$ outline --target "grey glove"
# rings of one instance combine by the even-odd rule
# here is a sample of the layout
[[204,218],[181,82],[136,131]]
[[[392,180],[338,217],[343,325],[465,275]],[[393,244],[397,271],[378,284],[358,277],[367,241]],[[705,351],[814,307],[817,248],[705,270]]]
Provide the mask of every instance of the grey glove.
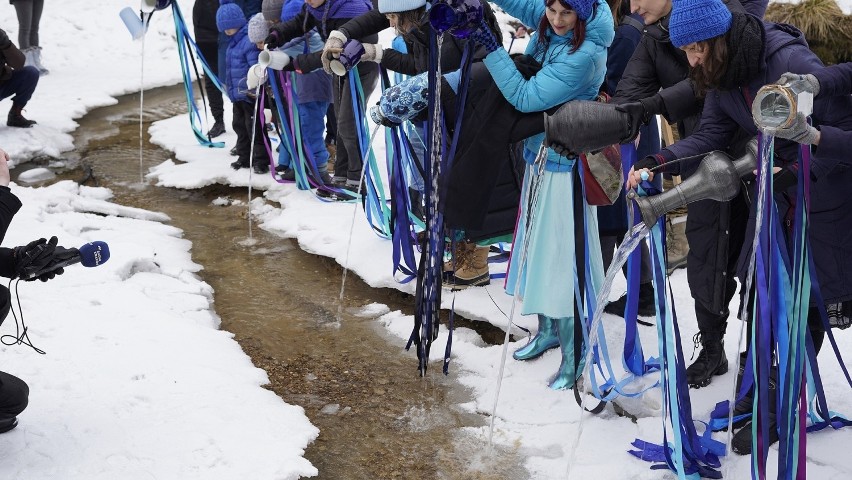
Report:
[[787,128],[767,129],[767,133],[771,134],[778,138],[788,139],[797,143],[810,145],[816,142],[819,137],[819,131],[808,123],[807,116],[799,111],[793,124]]
[[323,69],[326,73],[331,74],[333,73],[330,66],[330,60],[334,58],[338,58],[342,50],[344,45],[348,39],[343,33],[338,30],[333,30],[328,36],[322,51],[321,58]]
[[820,85],[818,80],[813,74],[808,74],[802,75],[788,72],[783,74],[775,83],[779,85],[783,85],[798,81],[804,81],[805,87],[805,91],[811,92],[815,98],[818,95],[820,90]]

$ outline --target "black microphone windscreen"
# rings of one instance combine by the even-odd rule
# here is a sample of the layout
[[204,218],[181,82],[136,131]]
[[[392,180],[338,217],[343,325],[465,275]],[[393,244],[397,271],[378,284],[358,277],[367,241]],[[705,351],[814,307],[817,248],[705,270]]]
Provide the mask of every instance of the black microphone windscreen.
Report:
[[96,267],[110,259],[110,253],[108,245],[102,241],[94,241],[83,245],[79,249],[82,265],[86,267]]

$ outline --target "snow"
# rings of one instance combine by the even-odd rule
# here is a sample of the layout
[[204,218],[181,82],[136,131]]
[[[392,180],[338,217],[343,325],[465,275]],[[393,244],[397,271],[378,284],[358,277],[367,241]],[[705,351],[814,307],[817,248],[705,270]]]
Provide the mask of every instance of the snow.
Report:
[[[96,269],[68,268],[63,276],[46,283],[30,283],[19,286],[31,339],[49,354],[39,355],[24,346],[0,346],[2,369],[27,380],[31,388],[30,404],[16,429],[0,436],[0,478],[76,479],[149,478],[214,479],[287,479],[318,474],[302,454],[318,434],[299,406],[288,405],[263,387],[267,374],[253,366],[229,333],[219,330],[212,289],[196,275],[203,267],[190,260],[191,245],[163,214],[116,205],[107,189],[83,187],[67,181],[43,188],[11,187],[24,203],[2,245],[15,246],[42,236],[57,235],[67,247],[101,239],[111,245],[112,259]],[[570,392],[552,392],[545,384],[560,364],[558,352],[552,351],[532,362],[506,361],[495,418],[495,443],[521,453],[531,479],[579,478],[630,479],[675,478],[625,453],[635,438],[656,442],[663,440],[657,391],[623,405],[640,417],[636,423],[614,414],[610,406],[599,416],[581,413]],[[0,144],[17,164],[37,155],[57,156],[70,149],[74,120],[92,108],[115,103],[115,96],[139,90],[141,42],[132,42],[117,13],[130,2],[95,8],[81,0],[48,4],[42,22],[42,43],[50,75],[43,77],[26,113],[40,123],[30,131],[0,127]],[[333,258],[374,287],[390,287],[413,293],[413,284],[401,285],[391,272],[391,245],[373,233],[356,205],[319,202],[313,194],[245,171],[232,171],[227,150],[200,147],[192,136],[186,114],[156,123],[149,131],[154,142],[173,152],[175,158],[152,169],[146,178],[159,187],[194,189],[217,183],[255,189],[252,209],[263,229],[298,241],[303,250]],[[474,331],[459,328],[454,334],[451,376],[473,393],[461,408],[490,419],[505,347],[487,345]],[[180,75],[170,12],[157,12],[145,40],[144,83],[146,88],[177,83]],[[852,477],[852,461],[846,453],[852,432],[829,430],[808,435],[808,473],[814,478],[837,479]],[[444,296],[444,308],[454,303],[459,314],[507,329],[512,302],[497,283]],[[852,411],[852,401],[838,364],[827,350],[819,358],[830,407],[841,413]],[[705,419],[715,403],[730,396],[736,371],[731,371],[706,388],[691,391],[695,419]],[[686,353],[690,355],[689,339],[697,330],[684,270],[671,276]],[[404,345],[414,319],[383,305],[371,304],[362,307],[360,315],[375,319]],[[748,478],[749,457],[723,458],[724,478]],[[605,318],[611,352],[617,350],[624,335],[616,317]],[[732,363],[742,323],[730,318],[727,354]],[[656,331],[643,327],[640,332],[646,355],[656,354]],[[447,334],[443,329],[433,349],[431,374],[436,375]],[[0,24],[15,39],[14,9],[0,11]],[[484,455],[471,457],[471,468],[488,471],[491,459]],[[489,428],[468,428],[485,450]],[[852,351],[850,332],[838,332],[841,351]],[[535,318],[514,316],[515,325],[535,329]],[[522,339],[508,346],[509,352],[525,344],[521,330],[513,326],[510,331]],[[8,318],[0,334],[14,334],[13,319]],[[385,156],[380,134],[374,145],[379,160]],[[619,277],[610,298],[618,297],[625,285]],[[192,1],[179,0],[186,18],[190,16]],[[222,138],[230,148],[235,138],[230,132]],[[494,264],[491,273],[499,273],[506,264]],[[523,40],[515,41],[513,52],[523,47]],[[221,198],[216,203],[225,205],[235,199]],[[841,0],[848,13],[852,1]]]

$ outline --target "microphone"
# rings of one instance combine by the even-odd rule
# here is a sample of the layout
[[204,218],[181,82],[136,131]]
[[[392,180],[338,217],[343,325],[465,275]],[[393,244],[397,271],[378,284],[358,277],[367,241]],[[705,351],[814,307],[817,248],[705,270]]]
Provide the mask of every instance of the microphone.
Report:
[[40,266],[33,266],[39,270],[24,271],[20,273],[19,278],[23,280],[28,280],[67,266],[80,263],[85,267],[96,267],[109,260],[110,254],[108,245],[102,241],[95,241],[85,244],[79,248],[67,248],[57,246],[50,260],[46,265]]

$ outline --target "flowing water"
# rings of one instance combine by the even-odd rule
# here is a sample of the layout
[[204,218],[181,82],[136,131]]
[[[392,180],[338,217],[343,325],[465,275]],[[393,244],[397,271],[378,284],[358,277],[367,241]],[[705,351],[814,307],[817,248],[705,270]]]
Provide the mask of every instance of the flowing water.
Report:
[[[193,260],[205,267],[199,275],[215,289],[215,312],[221,317],[223,329],[231,332],[256,365],[269,373],[270,389],[287,402],[303,406],[312,423],[322,430],[317,440],[307,447],[306,456],[319,470],[319,479],[528,479],[520,452],[500,450],[486,456],[486,440],[462,436],[460,427],[480,427],[486,424],[484,417],[463,412],[456,405],[471,401],[470,392],[456,384],[453,373],[444,377],[436,367],[424,378],[418,377],[416,355],[403,351],[403,341],[389,337],[373,319],[354,316],[348,313],[375,301],[411,315],[414,301],[408,296],[391,289],[372,289],[354,276],[347,282],[341,323],[333,328],[324,325],[335,322],[342,269],[331,260],[302,252],[293,240],[284,239],[261,230],[254,233],[255,243],[240,242],[248,233],[245,206],[217,207],[210,203],[220,195],[245,200],[246,191],[218,185],[190,191],[140,185],[138,174],[139,160],[146,170],[170,158],[171,154],[149,143],[146,135],[144,152],[139,159],[139,95],[122,97],[118,105],[92,111],[82,120],[74,138],[78,149],[59,160],[36,160],[15,170],[16,175],[28,168],[46,165],[57,171],[58,179],[74,179],[87,184],[112,188],[117,203],[166,213],[193,244]],[[187,111],[182,86],[145,91],[144,125]],[[478,323],[465,325],[478,330],[489,343],[501,342],[503,332]]]

